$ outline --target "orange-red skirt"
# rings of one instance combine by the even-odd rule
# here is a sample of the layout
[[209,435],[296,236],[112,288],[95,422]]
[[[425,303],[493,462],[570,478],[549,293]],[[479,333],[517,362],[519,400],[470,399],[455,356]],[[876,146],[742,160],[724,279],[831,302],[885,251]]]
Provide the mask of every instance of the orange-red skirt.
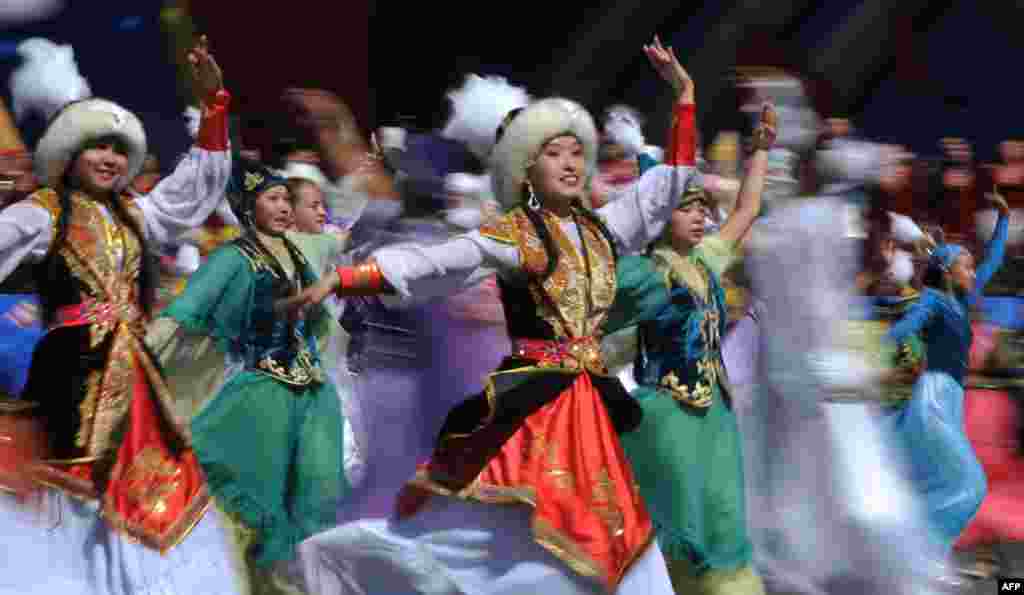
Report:
[[[420,466],[416,477],[399,498],[400,516],[413,515],[432,493],[497,504],[525,504],[533,507],[532,528],[536,541],[580,574],[601,581],[613,590],[635,560],[643,553],[653,537],[652,524],[607,409],[589,374],[583,371],[559,395],[525,417],[511,433],[492,447],[477,433],[447,439],[431,461]],[[481,470],[471,476],[465,471],[478,468],[467,466],[465,454],[493,448]]]

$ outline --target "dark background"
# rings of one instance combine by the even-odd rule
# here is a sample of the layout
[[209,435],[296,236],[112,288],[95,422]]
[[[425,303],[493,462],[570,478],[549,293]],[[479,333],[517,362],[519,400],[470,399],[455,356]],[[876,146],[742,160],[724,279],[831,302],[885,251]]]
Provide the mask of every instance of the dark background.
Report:
[[[738,63],[784,65],[814,80],[820,107],[830,115],[850,115],[868,137],[906,144],[919,153],[934,154],[940,136],[963,135],[975,143],[979,158],[993,159],[995,143],[1024,132],[1020,103],[1024,86],[1016,70],[1024,61],[1024,40],[1015,31],[1024,20],[1024,9],[1005,1],[849,0],[814,2],[731,0],[705,3],[595,1],[587,4],[542,2],[448,4],[357,0],[334,1],[246,2],[235,0],[106,0],[90,3],[77,0],[50,21],[0,31],[0,75],[5,81],[17,63],[14,46],[29,35],[74,45],[81,69],[97,95],[109,97],[138,112],[165,167],[187,144],[180,115],[188,96],[174,61],[182,53],[173,44],[198,30],[209,34],[235,100],[234,112],[242,115],[245,144],[268,148],[271,138],[287,132],[279,124],[278,96],[285,87],[299,85],[326,87],[346,98],[364,129],[400,122],[426,129],[442,125],[448,113],[444,91],[459,84],[466,73],[501,74],[537,95],[564,94],[596,110],[622,100],[651,115],[647,131],[650,141],[661,142],[671,99],[640,50],[656,31],[675,50],[696,80],[704,139],[731,122],[734,100],[724,91],[723,74]],[[25,127],[31,142],[39,123]]]

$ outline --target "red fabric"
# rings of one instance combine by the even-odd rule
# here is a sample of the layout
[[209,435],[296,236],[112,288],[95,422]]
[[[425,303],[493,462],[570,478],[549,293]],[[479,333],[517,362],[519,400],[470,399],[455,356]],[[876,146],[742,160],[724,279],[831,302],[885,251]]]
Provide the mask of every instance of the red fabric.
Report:
[[[650,542],[653,532],[651,520],[639,493],[632,471],[602,400],[587,374],[583,373],[554,400],[530,415],[505,443],[467,489],[468,497],[485,502],[508,503],[510,494],[532,492],[534,534],[538,542],[564,561],[584,561],[595,566],[600,579],[613,590],[633,562]],[[412,514],[428,497],[419,487],[409,487],[402,493],[400,515]],[[552,533],[571,547],[567,549],[547,539]],[[432,466],[429,462],[420,468],[429,475]]]
[[696,104],[685,104],[675,103],[671,135],[666,156],[666,164],[679,166],[696,165],[696,145],[697,141],[696,118]]
[[336,269],[340,279],[340,285],[339,283],[338,293],[343,292],[345,288],[349,288],[353,286],[355,277],[354,268],[349,266],[338,266]]
[[968,548],[979,545],[1004,541],[1024,541],[1024,458],[1020,454],[1017,430],[1020,421],[1017,406],[1005,391],[973,389],[967,391],[965,397],[965,423],[967,434],[984,469],[988,480],[988,492],[978,512],[955,544],[956,548]]
[[162,535],[173,529],[175,524],[203,491],[204,479],[197,460],[190,449],[178,454],[171,451],[161,431],[161,424],[144,369],[132,358],[136,377],[128,424],[104,496],[104,512],[117,523],[126,522],[141,527],[151,534]]
[[230,104],[231,96],[226,90],[221,90],[215,96],[205,107],[197,137],[197,146],[208,151],[226,151],[229,147],[228,108]]

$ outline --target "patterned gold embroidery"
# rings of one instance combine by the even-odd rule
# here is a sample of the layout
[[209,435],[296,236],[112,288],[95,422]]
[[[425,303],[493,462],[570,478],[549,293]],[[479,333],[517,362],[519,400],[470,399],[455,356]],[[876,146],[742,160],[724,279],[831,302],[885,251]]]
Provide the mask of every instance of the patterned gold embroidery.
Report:
[[162,514],[167,511],[166,497],[176,491],[180,484],[175,478],[181,475],[181,471],[173,461],[166,458],[160,450],[153,447],[148,447],[138,453],[124,476],[130,486],[127,492],[128,498],[151,513]]
[[263,183],[265,179],[263,175],[252,172],[246,172],[244,178],[244,185],[247,192],[250,192]]
[[[579,218],[579,229],[588,252],[590,264],[589,276],[583,256],[562,230],[557,217],[545,211],[543,215],[546,226],[559,248],[561,256],[554,271],[540,286],[531,282],[530,292],[539,309],[538,315],[552,327],[559,338],[574,338],[600,334],[601,325],[614,299],[616,281],[611,247],[598,228],[585,218]],[[525,269],[533,275],[543,274],[547,267],[547,253],[532,224],[520,208],[509,213],[516,223],[519,236],[520,259]]]
[[594,512],[606,525],[613,536],[618,537],[624,536],[624,516],[616,501],[614,485],[606,468],[602,468],[593,485],[592,499],[594,506]]
[[504,244],[513,245],[516,243],[516,224],[514,219],[511,215],[507,214],[487,222],[479,228],[479,233],[484,237]]
[[276,379],[294,386],[306,386],[311,384],[324,382],[324,374],[307,350],[301,350],[296,357],[291,366],[287,369],[270,356],[265,357],[258,362],[259,369]]
[[76,446],[83,448],[88,445],[91,437],[92,424],[99,395],[100,383],[102,376],[102,371],[91,371],[88,376],[85,387],[85,394],[83,399],[79,406],[80,418],[80,423],[76,438]]
[[[676,400],[685,404],[702,409],[710,407],[712,403],[712,392],[710,388],[706,383],[699,381],[692,392],[688,386],[681,382],[677,375],[673,372],[670,372],[660,379],[659,386],[662,388],[668,390],[672,397]],[[698,367],[699,365],[704,362],[699,362]]]

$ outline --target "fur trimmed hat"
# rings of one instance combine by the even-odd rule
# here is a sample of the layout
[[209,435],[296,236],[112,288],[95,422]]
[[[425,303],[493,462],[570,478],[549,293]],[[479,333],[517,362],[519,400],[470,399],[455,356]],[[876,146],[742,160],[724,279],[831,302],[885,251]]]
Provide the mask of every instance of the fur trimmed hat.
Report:
[[108,100],[96,98],[91,98],[69,104],[56,115],[37,144],[34,157],[34,167],[37,178],[45,185],[51,187],[59,186],[75,155],[91,142],[107,137],[115,137],[126,144],[128,162],[125,174],[118,182],[117,190],[123,189],[138,175],[144,164],[147,153],[146,135],[141,123],[135,114]]
[[527,168],[537,157],[543,146],[552,139],[567,135],[576,137],[583,146],[586,166],[585,181],[587,185],[597,170],[598,142],[598,133],[591,115],[579,103],[563,98],[546,98],[532,103],[511,117],[499,131],[499,137],[491,155],[492,181],[495,197],[504,209],[511,208],[523,201],[523,186],[527,179]]

